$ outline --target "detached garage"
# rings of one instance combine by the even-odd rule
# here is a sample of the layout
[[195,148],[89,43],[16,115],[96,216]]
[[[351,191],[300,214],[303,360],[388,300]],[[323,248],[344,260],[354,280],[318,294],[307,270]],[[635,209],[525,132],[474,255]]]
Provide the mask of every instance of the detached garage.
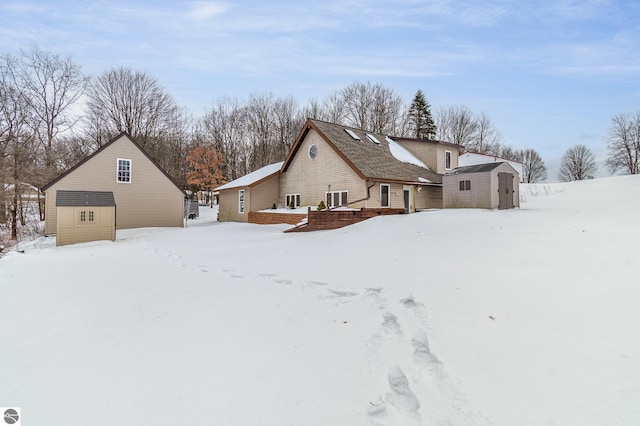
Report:
[[57,217],[56,242],[57,246],[100,240],[115,240],[116,226],[116,207],[113,192],[85,191],[75,191],[57,190],[56,195],[56,207]]
[[443,195],[445,208],[465,208],[504,209],[519,207],[519,174],[508,162],[499,162],[459,167],[449,172],[443,176]]

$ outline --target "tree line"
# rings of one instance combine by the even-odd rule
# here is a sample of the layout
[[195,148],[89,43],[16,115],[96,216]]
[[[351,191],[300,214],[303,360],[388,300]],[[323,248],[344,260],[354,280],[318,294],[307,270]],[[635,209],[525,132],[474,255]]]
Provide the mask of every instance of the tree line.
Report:
[[[89,76],[68,56],[61,56],[35,47],[18,55],[0,55],[0,224],[10,228],[12,237],[16,239],[19,222],[24,221],[23,193],[39,188],[122,132],[127,132],[162,166],[178,185],[187,190],[210,189],[264,166],[284,159],[307,117],[395,136],[440,140],[460,145],[460,149],[494,155],[523,162],[525,166],[525,182],[537,182],[546,179],[546,167],[535,149],[517,150],[507,145],[487,114],[474,112],[462,105],[444,106],[432,114],[431,106],[420,89],[408,105],[394,90],[381,84],[354,82],[321,100],[312,99],[302,106],[293,96],[276,96],[269,92],[250,94],[246,101],[221,96],[197,118],[178,103],[152,75],[126,67],[115,67],[95,76]],[[43,198],[39,196],[40,214],[43,215]],[[622,144],[634,137],[625,133]],[[635,136],[637,158],[637,125]]]

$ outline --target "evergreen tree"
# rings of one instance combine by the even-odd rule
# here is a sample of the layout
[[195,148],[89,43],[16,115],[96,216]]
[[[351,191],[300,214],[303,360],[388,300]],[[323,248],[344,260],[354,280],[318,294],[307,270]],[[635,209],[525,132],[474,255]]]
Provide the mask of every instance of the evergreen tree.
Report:
[[418,90],[410,107],[408,114],[409,123],[414,137],[420,139],[431,139],[435,137],[436,131],[437,129],[430,110],[431,107],[421,90]]

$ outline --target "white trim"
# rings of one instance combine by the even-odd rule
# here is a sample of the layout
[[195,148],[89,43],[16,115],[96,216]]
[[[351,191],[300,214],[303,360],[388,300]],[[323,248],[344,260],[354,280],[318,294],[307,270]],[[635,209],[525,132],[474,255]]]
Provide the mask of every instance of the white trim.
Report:
[[[121,158],[117,158],[116,165],[116,183],[124,183],[131,184],[132,182],[132,161],[131,159]],[[129,165],[128,169],[129,173],[128,180],[121,180],[119,179],[120,175],[120,161],[125,161],[129,163]]]
[[[391,203],[390,196],[391,198],[390,188],[390,184],[380,184],[380,206],[383,208],[390,208]],[[387,206],[383,205],[383,201],[382,190],[383,186],[387,188]]]
[[[412,213],[412,211],[415,211],[414,205],[413,201],[413,186],[403,185],[403,206],[406,210],[407,213]],[[409,201],[409,205],[408,207],[404,205],[404,196],[405,192],[409,194],[408,201]]]
[[[348,190],[338,190],[336,191],[326,191],[325,194],[326,207],[328,208],[332,208],[342,206],[347,204],[349,198],[348,194]],[[339,204],[337,205],[333,205],[334,194],[339,194]],[[331,200],[332,201],[328,202],[327,197],[330,193],[331,195]],[[346,194],[346,199],[347,200],[343,199],[342,194]]]
[[[452,151],[448,150],[445,150],[444,153],[445,153],[444,162],[444,166],[445,170],[452,170],[453,168],[453,160]],[[449,167],[447,167],[447,154],[449,154]]]
[[240,189],[239,191],[238,189],[238,211],[241,215],[245,213],[245,200],[246,194],[244,189]]
[[301,203],[301,193],[290,193],[285,195],[285,208],[289,208],[290,202],[290,197],[294,197],[294,208],[299,208]]

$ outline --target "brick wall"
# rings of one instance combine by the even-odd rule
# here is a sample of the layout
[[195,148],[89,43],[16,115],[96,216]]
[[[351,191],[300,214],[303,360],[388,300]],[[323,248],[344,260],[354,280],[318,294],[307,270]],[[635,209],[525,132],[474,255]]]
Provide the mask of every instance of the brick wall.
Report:
[[307,214],[291,214],[287,213],[265,212],[249,212],[248,219],[249,223],[262,224],[286,224],[295,225],[301,221],[307,218]]

